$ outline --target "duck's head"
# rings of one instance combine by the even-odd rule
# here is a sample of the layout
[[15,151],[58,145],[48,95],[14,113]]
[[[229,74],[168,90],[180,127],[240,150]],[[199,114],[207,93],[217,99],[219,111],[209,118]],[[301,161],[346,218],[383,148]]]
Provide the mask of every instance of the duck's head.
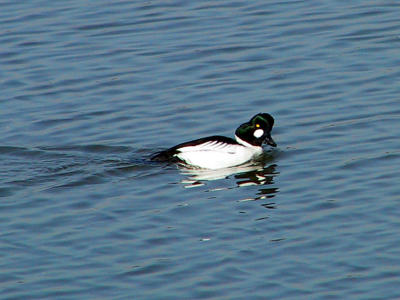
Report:
[[236,131],[235,134],[239,143],[243,141],[250,144],[254,146],[261,146],[263,142],[273,147],[277,146],[271,136],[271,131],[274,123],[274,119],[270,114],[266,113],[259,113],[251,118],[249,121],[239,126]]

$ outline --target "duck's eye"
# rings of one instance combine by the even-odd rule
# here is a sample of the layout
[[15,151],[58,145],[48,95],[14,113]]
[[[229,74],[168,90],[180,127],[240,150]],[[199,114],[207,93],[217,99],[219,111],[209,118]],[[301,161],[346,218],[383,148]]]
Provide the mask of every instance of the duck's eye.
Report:
[[260,124],[257,123],[255,126],[257,127],[255,128],[260,128]]

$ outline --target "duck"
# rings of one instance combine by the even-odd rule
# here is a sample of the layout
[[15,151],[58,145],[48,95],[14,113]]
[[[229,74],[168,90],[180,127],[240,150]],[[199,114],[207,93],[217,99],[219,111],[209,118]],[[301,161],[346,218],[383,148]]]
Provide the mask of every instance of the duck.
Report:
[[271,136],[271,132],[274,124],[274,118],[268,113],[258,113],[249,120],[238,127],[235,132],[235,139],[223,136],[214,135],[193,140],[179,144],[166,150],[155,153],[150,158],[152,161],[177,163],[189,167],[214,170],[219,169],[239,166],[252,160],[260,156],[263,152],[263,142],[272,147],[276,147],[277,145]]

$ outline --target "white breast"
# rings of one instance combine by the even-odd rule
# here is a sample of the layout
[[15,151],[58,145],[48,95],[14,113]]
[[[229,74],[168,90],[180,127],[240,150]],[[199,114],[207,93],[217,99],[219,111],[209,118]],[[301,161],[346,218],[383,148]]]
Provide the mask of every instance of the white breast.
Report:
[[202,168],[211,169],[217,169],[230,167],[242,164],[252,159],[253,157],[262,153],[262,147],[246,147],[241,145],[229,144],[216,141],[211,141],[199,145],[184,147],[178,150],[181,152],[175,155],[188,164]]

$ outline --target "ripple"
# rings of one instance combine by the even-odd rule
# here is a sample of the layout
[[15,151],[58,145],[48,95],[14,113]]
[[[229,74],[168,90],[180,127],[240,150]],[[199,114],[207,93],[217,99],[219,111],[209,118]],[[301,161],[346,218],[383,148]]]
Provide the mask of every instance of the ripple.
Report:
[[[262,1],[242,2],[125,1],[88,3],[44,0],[40,4],[21,1],[8,1],[0,11],[1,36],[2,106],[0,113],[0,193],[1,247],[0,280],[6,284],[1,293],[7,298],[128,298],[133,296],[142,299],[211,298],[327,298],[398,298],[398,244],[399,118],[399,7],[397,3],[337,2],[278,1],[267,5]],[[281,148],[266,153],[265,159],[258,164],[219,172],[202,172],[151,163],[147,159],[151,153],[184,141],[214,134],[233,136],[235,128],[257,112],[269,112],[277,119],[273,134]]]

